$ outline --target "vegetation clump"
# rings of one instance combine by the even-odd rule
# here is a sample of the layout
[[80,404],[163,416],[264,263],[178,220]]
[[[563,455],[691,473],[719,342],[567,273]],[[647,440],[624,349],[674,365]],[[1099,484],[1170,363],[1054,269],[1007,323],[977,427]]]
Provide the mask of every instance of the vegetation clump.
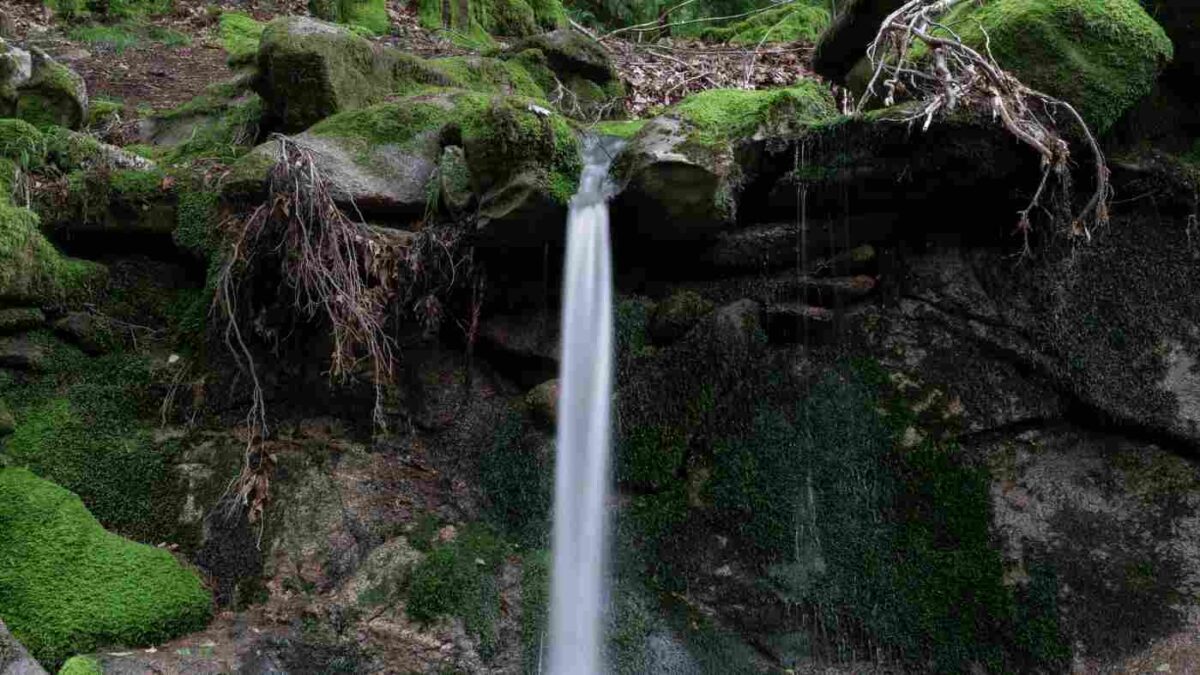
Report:
[[152,644],[204,626],[211,615],[211,599],[196,574],[184,568],[165,550],[137,544],[105,531],[74,494],[19,468],[0,468],[0,542],[0,614],[15,637],[41,662],[53,665],[78,652],[88,652],[107,644],[141,645]]
[[750,138],[762,130],[797,130],[800,125],[818,122],[836,116],[837,110],[831,95],[815,81],[805,81],[793,87],[780,89],[756,90],[716,89],[692,95],[670,109],[669,113],[689,123],[694,130],[694,138],[703,145],[710,146],[722,145],[736,139]]

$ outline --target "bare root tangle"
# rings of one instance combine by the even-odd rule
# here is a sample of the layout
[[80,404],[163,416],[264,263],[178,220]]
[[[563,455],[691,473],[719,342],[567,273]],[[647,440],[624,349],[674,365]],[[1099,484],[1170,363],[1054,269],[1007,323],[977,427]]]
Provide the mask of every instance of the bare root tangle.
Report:
[[[1027,207],[1019,212],[1018,230],[1028,237],[1031,226],[1030,214],[1036,209],[1047,210],[1043,203],[1051,176],[1055,177],[1063,203],[1058,206],[1066,211],[1070,234],[1090,239],[1090,228],[1107,224],[1111,190],[1105,158],[1095,137],[1079,113],[1069,103],[1027,87],[998,64],[987,47],[984,55],[964,44],[951,28],[937,22],[950,9],[970,0],[910,0],[887,17],[866,53],[873,67],[872,78],[858,106],[859,112],[883,87],[882,102],[890,107],[899,98],[914,98],[919,105],[906,121],[922,121],[926,130],[936,116],[949,114],[960,108],[987,113],[1019,141],[1037,151],[1042,161],[1042,177]],[[1092,155],[1095,171],[1095,190],[1079,212],[1070,215],[1070,148],[1055,114],[1065,110],[1067,123],[1083,137]],[[929,51],[914,62],[913,48],[922,43]]]
[[276,264],[284,287],[290,289],[290,308],[303,318],[327,321],[332,340],[329,377],[345,383],[367,367],[375,390],[374,423],[378,429],[385,429],[384,387],[393,380],[398,347],[388,331],[388,320],[393,307],[406,316],[416,316],[427,331],[437,330],[445,313],[441,299],[473,275],[471,257],[462,255],[458,233],[448,228],[427,227],[415,234],[373,227],[351,219],[338,207],[311,154],[286,136],[276,136],[277,158],[268,180],[267,199],[243,217],[233,217],[225,223],[226,253],[218,275],[213,308],[225,321],[223,341],[250,382],[251,404],[247,414],[246,461],[241,474],[230,484],[236,506],[249,506],[252,520],[261,512],[267,496],[272,459],[261,448],[269,433],[264,392],[245,329],[255,315],[249,282],[260,271]]

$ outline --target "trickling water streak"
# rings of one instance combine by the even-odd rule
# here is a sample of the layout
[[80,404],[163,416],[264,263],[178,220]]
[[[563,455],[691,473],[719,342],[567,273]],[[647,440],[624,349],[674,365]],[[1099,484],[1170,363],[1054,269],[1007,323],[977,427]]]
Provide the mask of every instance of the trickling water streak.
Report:
[[607,176],[612,157],[619,149],[617,144],[589,138],[585,146],[585,164],[578,192],[572,201],[567,225],[567,247],[562,318],[562,345],[559,390],[550,626],[549,671],[552,675],[594,675],[602,672],[602,627],[607,598],[607,501],[609,481],[613,363],[613,312]]

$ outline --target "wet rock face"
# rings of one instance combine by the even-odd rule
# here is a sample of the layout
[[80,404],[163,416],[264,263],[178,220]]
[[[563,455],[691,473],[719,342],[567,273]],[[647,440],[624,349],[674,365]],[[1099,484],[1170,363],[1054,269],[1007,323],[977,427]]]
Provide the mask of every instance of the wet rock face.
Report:
[[1152,642],[1183,628],[1200,600],[1200,551],[1197,547],[1200,474],[1195,465],[1156,446],[1066,426],[1028,432],[981,448],[994,475],[991,491],[995,529],[1000,538],[1010,581],[1023,587],[1051,577],[1057,581],[1059,606],[1067,630],[1080,646],[1078,657],[1092,663],[1138,652]]

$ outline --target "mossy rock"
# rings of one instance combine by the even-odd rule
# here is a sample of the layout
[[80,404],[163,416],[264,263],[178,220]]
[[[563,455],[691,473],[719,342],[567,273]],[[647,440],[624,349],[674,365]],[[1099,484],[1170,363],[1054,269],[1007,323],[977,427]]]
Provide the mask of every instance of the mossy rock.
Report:
[[89,656],[73,656],[64,663],[62,667],[58,672],[58,675],[104,675],[104,671],[102,667],[95,657]]
[[25,308],[16,308],[0,309],[0,335],[4,335],[24,332],[45,325],[46,317],[40,309],[27,307]]
[[14,115],[16,110],[17,88],[22,84],[28,81],[32,73],[32,56],[29,52],[12,45],[0,37],[0,116],[7,117]]
[[32,76],[17,88],[16,116],[38,127],[60,126],[72,129],[80,129],[87,120],[88,102],[86,87],[83,78],[69,68],[57,62],[36,47],[32,52]]
[[672,295],[656,307],[649,328],[650,334],[656,342],[667,343],[682,337],[702,318],[713,310],[713,304],[694,291],[681,291]]
[[266,113],[286,132],[299,131],[335,113],[364,107],[382,101],[385,95],[425,86],[450,84],[450,79],[420,59],[397,50],[378,47],[346,28],[306,17],[284,17],[271,22],[263,32],[258,54],[258,75],[254,87],[264,100]]
[[68,174],[66,194],[46,192],[37,194],[32,206],[40,217],[43,230],[67,235],[100,232],[140,235],[159,235],[172,233],[176,219],[176,195],[165,173],[158,169],[127,169],[113,171],[102,165]]
[[616,205],[635,216],[626,220],[641,234],[662,240],[701,239],[709,237],[733,224],[737,215],[736,193],[743,177],[736,155],[740,146],[765,137],[794,137],[810,126],[838,115],[831,95],[817,82],[805,81],[792,88],[768,90],[712,90],[691,96],[642,127],[616,161],[613,173],[625,187]]
[[706,40],[739,45],[752,45],[799,42],[813,44],[828,25],[831,19],[828,4],[822,0],[801,0],[781,7],[762,12],[728,25],[710,28],[703,31],[700,36]]
[[989,49],[999,64],[1017,76],[1025,84],[1071,103],[1096,132],[1103,133],[1126,111],[1150,91],[1160,71],[1173,56],[1173,45],[1165,32],[1135,0],[992,0],[982,4],[962,3],[941,21],[959,34],[965,43],[979,50]]
[[559,110],[565,114],[584,119],[594,120],[598,117],[616,117],[624,114],[624,106],[619,104],[625,95],[624,85],[605,51],[591,40],[574,31],[564,29],[531,37],[517,43],[501,57],[512,63],[519,64],[532,75],[555,102]]
[[106,268],[95,263],[71,259],[62,255],[40,232],[38,216],[30,210],[9,205],[0,198],[0,300],[37,304],[51,304],[81,298],[102,286],[107,276]]
[[102,645],[117,644],[132,646],[152,644],[204,627],[211,615],[211,601],[198,576],[180,565],[167,551],[137,544],[105,531],[75,495],[20,468],[0,469],[0,540],[5,543],[0,552],[0,614],[15,636],[43,663],[55,664],[74,653],[90,651]]
[[[550,222],[559,236],[568,200],[574,194],[580,170],[579,143],[571,124],[531,99],[519,96],[489,96],[475,92],[445,89],[415,94],[402,99],[332,116],[296,137],[296,142],[309,149],[330,184],[333,198],[348,205],[352,200],[362,211],[383,216],[423,217],[429,204],[437,206],[440,181],[435,180],[444,147],[461,146],[467,173],[459,176],[458,190],[469,188],[481,205],[482,227],[503,242],[521,235],[507,229],[506,224],[543,228],[532,236],[549,236]],[[271,141],[235,163],[221,191],[227,201],[237,201],[261,194],[278,151]],[[530,212],[546,216],[529,219]]]

